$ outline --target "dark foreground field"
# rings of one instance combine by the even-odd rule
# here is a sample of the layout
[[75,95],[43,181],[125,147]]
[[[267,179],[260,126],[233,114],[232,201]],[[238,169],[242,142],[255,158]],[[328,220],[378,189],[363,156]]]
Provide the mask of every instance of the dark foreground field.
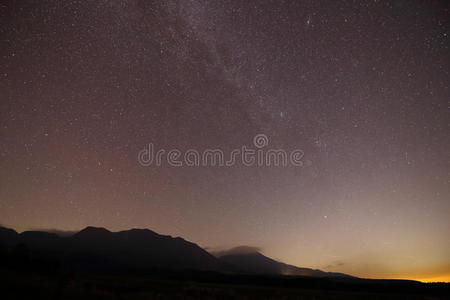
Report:
[[297,277],[293,278],[279,276],[275,277],[259,276],[227,275],[209,272],[161,272],[143,275],[115,275],[71,273],[58,273],[47,274],[25,270],[1,269],[0,274],[1,299],[449,299],[449,284],[424,284],[407,281],[335,280],[314,279]]

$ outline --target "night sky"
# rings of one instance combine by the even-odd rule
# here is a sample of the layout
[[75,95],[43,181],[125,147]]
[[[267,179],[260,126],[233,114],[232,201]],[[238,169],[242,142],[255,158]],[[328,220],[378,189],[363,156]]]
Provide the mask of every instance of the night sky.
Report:
[[[449,94],[449,36],[450,6],[444,1],[149,1],[1,1],[0,10],[0,223],[20,231],[30,229],[78,230],[90,225],[116,230],[147,227],[159,233],[181,236],[213,251],[243,245],[259,248],[264,254],[287,263],[372,278],[402,278],[450,281]],[[158,149],[220,149],[225,152],[244,146],[255,149],[253,138],[259,133],[268,136],[268,148],[303,151],[303,166],[200,166],[140,165],[137,154],[151,143]]]

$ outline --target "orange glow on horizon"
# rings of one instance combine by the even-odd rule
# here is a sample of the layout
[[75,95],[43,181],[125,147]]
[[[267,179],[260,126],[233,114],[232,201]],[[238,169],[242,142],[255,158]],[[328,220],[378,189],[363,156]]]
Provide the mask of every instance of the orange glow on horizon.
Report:
[[416,280],[427,283],[437,282],[441,282],[450,283],[450,274],[448,274],[446,275],[438,276],[434,277],[430,277],[415,279]]
[[389,279],[408,280],[412,280],[419,281],[425,283],[450,283],[450,273],[446,274],[437,274],[426,276],[414,275],[410,275],[391,277],[371,277],[374,279]]

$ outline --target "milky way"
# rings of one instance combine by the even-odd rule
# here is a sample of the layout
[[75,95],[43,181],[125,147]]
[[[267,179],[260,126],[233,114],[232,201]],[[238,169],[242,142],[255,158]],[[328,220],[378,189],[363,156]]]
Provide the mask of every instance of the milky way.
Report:
[[[353,274],[358,276],[421,279],[450,278],[449,167],[449,6],[443,1],[256,1],[67,1],[7,1],[0,4],[0,223],[21,230],[36,228],[72,230],[91,225],[117,230],[138,227],[185,238],[206,247],[223,249],[241,245],[259,248],[269,256],[291,264]],[[271,148],[304,151],[303,166],[203,167],[140,166],[136,155],[150,143],[165,149],[221,149],[226,152],[244,145],[251,147],[256,134],[266,134]]]

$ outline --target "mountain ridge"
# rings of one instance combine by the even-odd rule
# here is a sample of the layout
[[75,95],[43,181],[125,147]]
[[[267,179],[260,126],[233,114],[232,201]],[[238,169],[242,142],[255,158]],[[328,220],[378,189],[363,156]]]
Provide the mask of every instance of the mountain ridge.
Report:
[[239,273],[285,275],[320,277],[352,277],[345,274],[324,272],[324,271],[298,267],[282,263],[265,256],[260,253],[234,254],[217,257],[196,244],[179,237],[173,237],[169,235],[162,235],[151,230],[135,228],[114,232],[102,227],[87,226],[87,227],[69,236],[59,236],[55,233],[51,232],[33,230],[20,233],[5,227],[0,227],[0,242],[6,245],[23,244],[31,250],[36,256],[52,256],[59,260],[65,266],[77,270],[100,271],[124,270],[141,271],[159,269],[180,270],[184,269],[214,271],[229,273]]
[[226,254],[218,257],[223,261],[240,267],[241,271],[252,274],[278,275],[279,274],[286,275],[320,277],[343,277],[347,278],[354,277],[343,273],[327,272],[317,269],[299,267],[277,261],[264,255],[259,252],[255,252],[251,253],[244,253]]

